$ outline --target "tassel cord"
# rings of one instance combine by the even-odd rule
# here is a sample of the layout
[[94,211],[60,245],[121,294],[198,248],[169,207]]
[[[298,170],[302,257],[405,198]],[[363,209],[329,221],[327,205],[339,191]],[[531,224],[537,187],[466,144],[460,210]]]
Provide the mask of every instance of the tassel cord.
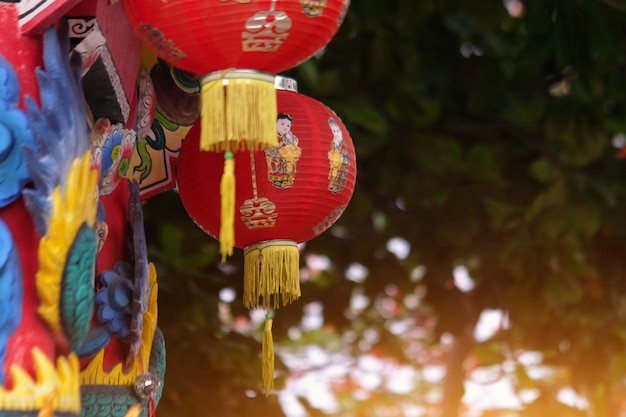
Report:
[[234,158],[232,152],[226,151],[224,158],[224,169],[220,184],[221,209],[220,228],[219,238],[220,244],[221,262],[224,263],[227,256],[232,256],[234,244],[234,224],[235,202],[235,190],[236,184],[234,171],[235,167]]
[[272,325],[273,321],[269,313],[266,316],[265,326],[263,334],[262,353],[262,373],[266,397],[270,395],[269,394],[274,387],[274,354],[275,356],[272,332]]

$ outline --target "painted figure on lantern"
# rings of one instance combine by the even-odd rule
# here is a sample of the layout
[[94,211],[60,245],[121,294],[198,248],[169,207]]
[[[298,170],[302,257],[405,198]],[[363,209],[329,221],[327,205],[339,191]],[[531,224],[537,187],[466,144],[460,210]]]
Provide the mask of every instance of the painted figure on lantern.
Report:
[[342,131],[338,123],[333,118],[329,118],[328,124],[333,134],[333,138],[331,142],[330,149],[328,153],[328,159],[330,167],[328,178],[329,182],[328,189],[335,194],[343,190],[346,186],[346,180],[349,168],[349,157],[347,145],[343,137]]
[[268,179],[275,187],[282,188],[287,188],[293,186],[296,174],[296,164],[301,155],[301,149],[298,145],[298,139],[291,131],[291,127],[294,121],[291,115],[283,113],[279,113],[277,117],[278,147],[274,148],[266,149],[265,153],[268,170]]
[[303,12],[310,17],[317,17],[322,15],[327,3],[327,0],[299,0],[303,8]]

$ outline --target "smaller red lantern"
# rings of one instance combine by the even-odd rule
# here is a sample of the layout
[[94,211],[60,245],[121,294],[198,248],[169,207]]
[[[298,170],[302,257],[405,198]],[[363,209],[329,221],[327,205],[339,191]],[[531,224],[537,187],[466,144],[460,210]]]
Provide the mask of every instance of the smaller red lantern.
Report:
[[[261,305],[267,309],[291,302],[300,297],[298,244],[312,239],[331,227],[344,211],[353,193],[356,175],[355,151],[347,130],[337,115],[321,103],[294,91],[295,81],[277,77],[288,90],[277,90],[278,113],[276,119],[279,146],[261,151],[239,152],[228,157],[234,159],[238,185],[235,197],[234,246],[244,249],[244,305],[250,308]],[[220,232],[221,225],[219,196],[222,155],[198,151],[199,129],[194,126],[183,143],[178,163],[177,181],[181,199],[188,213],[201,228],[214,237]]]

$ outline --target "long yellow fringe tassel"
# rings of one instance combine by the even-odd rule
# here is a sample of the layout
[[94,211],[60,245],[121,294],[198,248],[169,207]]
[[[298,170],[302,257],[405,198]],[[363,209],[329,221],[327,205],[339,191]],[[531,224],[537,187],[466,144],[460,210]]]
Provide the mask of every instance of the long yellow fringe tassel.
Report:
[[278,146],[276,126],[277,101],[273,75],[253,71],[233,70],[210,74],[202,79],[201,97],[202,101],[201,116],[201,132],[200,150],[221,152],[228,150],[236,151],[253,149],[260,150]]
[[270,391],[274,388],[274,349],[272,331],[272,325],[273,321],[270,315],[267,313],[263,335],[262,352],[262,374],[266,396],[269,396]]
[[235,164],[232,152],[227,151],[224,156],[224,169],[220,184],[221,209],[220,228],[219,237],[221,257],[222,264],[225,261],[227,256],[231,256],[233,252],[234,242],[234,224],[235,202],[235,181],[234,168]]
[[257,243],[247,246],[244,250],[244,290],[243,303],[248,308],[257,307],[260,303],[266,309],[272,307],[276,308],[280,306],[280,298],[283,306],[301,297],[299,274],[299,252],[296,242],[289,240],[271,240]]

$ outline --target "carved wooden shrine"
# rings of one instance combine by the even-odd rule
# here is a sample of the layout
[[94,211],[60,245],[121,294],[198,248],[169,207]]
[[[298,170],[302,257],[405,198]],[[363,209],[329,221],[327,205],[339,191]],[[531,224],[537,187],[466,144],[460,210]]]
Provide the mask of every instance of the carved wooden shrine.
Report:
[[[157,324],[157,279],[155,267],[148,261],[141,202],[176,186],[175,168],[185,137],[193,131],[193,149],[184,149],[189,158],[206,151],[221,153],[205,175],[227,178],[238,171],[231,164],[248,156],[236,151],[257,151],[256,165],[270,183],[259,190],[274,188],[276,202],[296,189],[308,169],[308,148],[316,149],[322,179],[318,181],[325,204],[306,234],[312,238],[330,227],[343,212],[352,194],[356,173],[354,149],[344,126],[335,114],[324,107],[318,127],[296,127],[308,110],[292,109],[298,120],[275,105],[277,91],[294,91],[295,82],[272,74],[293,67],[328,42],[339,28],[348,7],[349,0],[123,0],[0,0],[0,245],[0,417],[45,416],[152,416],[161,397],[165,372],[165,343]],[[218,231],[230,211],[231,233],[239,234],[249,223],[270,228],[287,215],[266,212],[252,199],[249,208],[234,198],[222,198],[218,187],[209,190],[201,198],[216,201],[215,217]],[[232,36],[227,50],[219,43],[220,27],[202,40],[213,49],[191,51],[172,32],[173,28],[188,28],[199,22],[191,14],[183,15],[191,3],[218,22],[222,11],[228,20],[239,14],[242,27],[227,25]],[[224,141],[214,140],[216,120],[248,120],[244,135],[223,133]],[[245,94],[270,101],[229,103],[240,83]],[[285,295],[278,279],[275,292],[253,294],[269,300],[281,296],[295,299],[300,293]],[[281,49],[302,54],[288,62],[268,58]],[[257,134],[255,120],[259,106],[270,119]],[[311,48],[311,33],[321,39],[319,47]],[[305,135],[313,135],[311,145],[303,145]],[[250,138],[256,135],[265,138],[253,144]],[[208,65],[222,55],[222,64]],[[184,187],[201,187],[189,181]],[[228,132],[229,125],[216,132]]]

